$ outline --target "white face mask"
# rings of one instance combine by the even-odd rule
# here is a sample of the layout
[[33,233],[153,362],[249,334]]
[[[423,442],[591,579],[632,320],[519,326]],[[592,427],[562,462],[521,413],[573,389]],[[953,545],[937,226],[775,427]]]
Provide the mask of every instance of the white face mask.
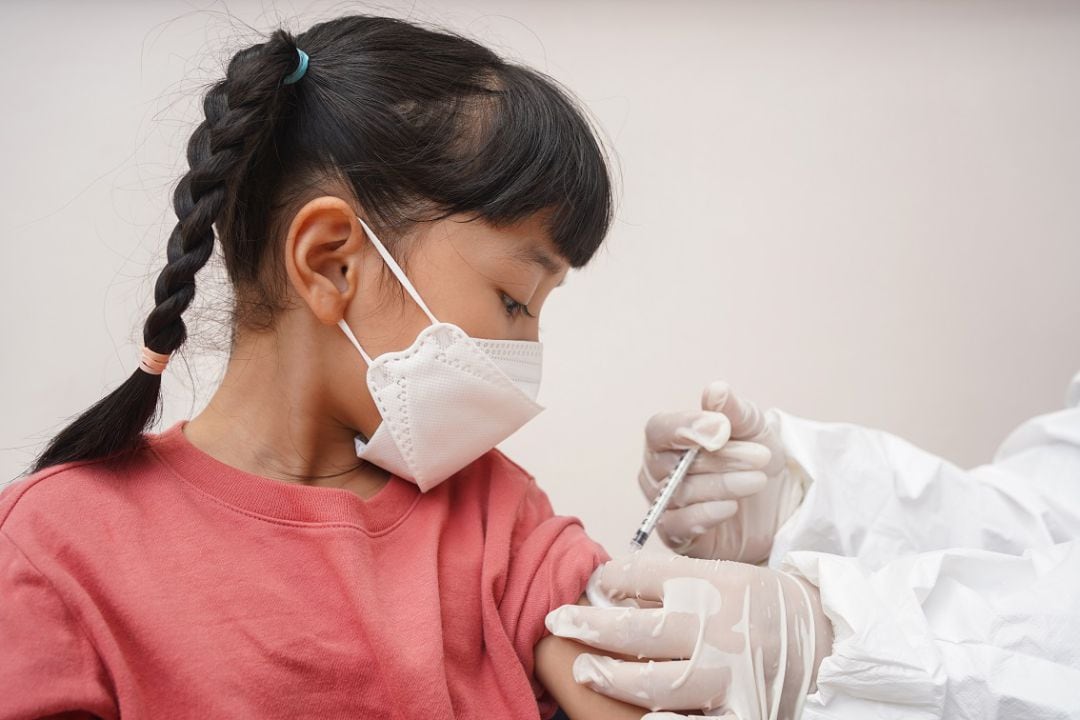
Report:
[[535,402],[541,377],[542,345],[535,341],[472,339],[458,326],[436,320],[407,277],[364,220],[358,217],[377,251],[432,324],[420,332],[409,349],[385,353],[373,359],[365,352],[344,320],[337,323],[367,363],[367,385],[383,420],[366,444],[359,435],[356,439],[357,456],[412,482],[426,492],[497,445],[545,408]]

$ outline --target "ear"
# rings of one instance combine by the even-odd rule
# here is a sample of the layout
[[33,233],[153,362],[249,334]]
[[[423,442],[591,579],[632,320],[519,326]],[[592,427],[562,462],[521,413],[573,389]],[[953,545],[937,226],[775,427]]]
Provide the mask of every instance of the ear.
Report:
[[298,296],[304,300],[318,319],[325,324],[334,324],[344,317],[345,310],[356,293],[360,274],[360,264],[366,239],[364,230],[357,220],[354,208],[339,197],[325,196],[310,201],[299,210],[290,225],[285,239],[284,258],[287,275]]

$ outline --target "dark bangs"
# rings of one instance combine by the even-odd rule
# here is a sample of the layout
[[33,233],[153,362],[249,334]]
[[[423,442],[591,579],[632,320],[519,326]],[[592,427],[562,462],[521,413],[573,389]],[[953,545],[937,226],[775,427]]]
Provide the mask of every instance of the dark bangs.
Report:
[[538,212],[545,212],[547,230],[561,255],[574,268],[582,267],[593,257],[609,230],[613,214],[612,183],[605,154],[582,108],[555,80],[535,70],[506,63],[497,69],[490,93],[458,99],[459,144],[453,158],[449,160],[441,188],[429,195],[442,195],[449,213],[474,213],[493,225],[513,223]]

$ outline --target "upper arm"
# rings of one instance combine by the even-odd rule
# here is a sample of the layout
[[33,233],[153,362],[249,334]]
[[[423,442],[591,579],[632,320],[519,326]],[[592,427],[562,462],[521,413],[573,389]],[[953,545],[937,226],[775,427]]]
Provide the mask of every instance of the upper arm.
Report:
[[[646,713],[646,709],[610,698],[575,682],[572,675],[572,667],[575,657],[584,652],[606,655],[634,660],[617,654],[599,650],[570,639],[548,634],[543,637],[534,648],[535,674],[538,679],[571,720],[593,719],[606,720],[638,720]],[[577,604],[588,605],[586,597],[582,595]]]
[[0,531],[0,657],[0,688],[18,688],[19,692],[0,692],[0,717],[41,717],[83,711],[102,717],[117,717],[107,673],[93,644],[51,583],[5,532]]
[[[547,496],[529,475],[514,514],[506,584],[499,603],[499,609],[535,693],[541,714],[550,713],[555,703],[574,720],[639,720],[645,710],[609,698],[573,681],[572,668],[575,658],[584,652],[598,652],[578,642],[550,635],[546,630],[545,616],[557,607],[574,601],[597,566],[610,559],[604,548],[587,536],[578,517],[555,515]],[[583,594],[577,602],[587,604]]]

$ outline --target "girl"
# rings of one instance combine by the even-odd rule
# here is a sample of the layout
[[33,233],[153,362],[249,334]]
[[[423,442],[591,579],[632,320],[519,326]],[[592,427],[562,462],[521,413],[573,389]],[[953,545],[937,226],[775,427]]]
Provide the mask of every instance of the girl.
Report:
[[[469,39],[387,18],[352,15],[316,25],[295,38],[283,30],[232,57],[226,76],[204,96],[205,118],[187,144],[190,169],[175,188],[176,224],[156,286],[138,370],[51,440],[29,475],[0,493],[0,716],[505,718],[550,717],[560,704],[573,717],[640,717],[642,710],[597,695],[572,682],[570,666],[581,645],[545,634],[547,612],[580,597],[591,570],[609,558],[573,517],[557,517],[530,475],[493,447],[541,410],[534,400],[539,378],[538,317],[550,292],[592,257],[608,230],[612,211],[609,172],[600,147],[577,105],[546,75],[506,62]],[[232,345],[225,377],[204,411],[157,434],[145,433],[157,410],[161,372],[185,339],[184,311],[195,296],[195,276],[214,253],[215,231],[236,298]]]

